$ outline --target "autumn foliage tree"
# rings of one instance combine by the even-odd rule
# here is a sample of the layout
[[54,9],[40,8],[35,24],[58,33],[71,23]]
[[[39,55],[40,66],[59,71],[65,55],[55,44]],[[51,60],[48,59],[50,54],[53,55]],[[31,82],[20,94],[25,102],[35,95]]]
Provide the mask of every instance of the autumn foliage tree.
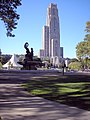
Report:
[[17,15],[16,9],[17,11],[17,7],[21,5],[21,0],[0,0],[0,19],[4,22],[5,26],[5,27],[7,31],[6,35],[10,37],[14,37],[16,35],[12,34],[12,32],[15,28],[16,30],[17,22],[18,21],[20,17],[18,13]]

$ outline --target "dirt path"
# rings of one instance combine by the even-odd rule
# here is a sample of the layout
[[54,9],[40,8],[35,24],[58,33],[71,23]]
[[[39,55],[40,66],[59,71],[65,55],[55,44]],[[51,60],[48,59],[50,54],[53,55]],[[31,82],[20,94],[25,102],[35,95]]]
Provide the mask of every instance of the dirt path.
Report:
[[49,101],[42,98],[33,96],[29,94],[22,88],[21,89],[21,84],[26,82],[27,81],[33,76],[40,76],[44,74],[42,73],[22,73],[14,72],[6,73],[8,72],[2,73],[1,71],[0,76],[0,115],[2,118],[2,120],[89,120],[90,118],[90,112],[84,110],[78,109],[74,107],[71,107],[64,105]]

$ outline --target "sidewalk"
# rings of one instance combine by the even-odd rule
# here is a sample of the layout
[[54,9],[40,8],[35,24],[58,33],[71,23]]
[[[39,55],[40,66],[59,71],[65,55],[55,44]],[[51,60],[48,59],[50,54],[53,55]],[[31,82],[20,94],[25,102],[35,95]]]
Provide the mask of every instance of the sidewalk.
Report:
[[[20,81],[17,82],[17,79],[15,82],[16,77],[17,76],[12,75],[8,75],[4,77],[4,84],[2,81],[3,75],[0,75],[0,81],[1,79],[0,86],[0,115],[2,118],[2,120],[89,120],[90,118],[90,112],[88,111],[87,111],[73,107],[70,107],[66,105],[61,104],[44,99],[40,97],[36,97],[29,94],[25,91],[24,90],[24,89],[20,87]],[[14,78],[15,83],[13,83],[13,80]],[[20,77],[19,75],[18,78]]]

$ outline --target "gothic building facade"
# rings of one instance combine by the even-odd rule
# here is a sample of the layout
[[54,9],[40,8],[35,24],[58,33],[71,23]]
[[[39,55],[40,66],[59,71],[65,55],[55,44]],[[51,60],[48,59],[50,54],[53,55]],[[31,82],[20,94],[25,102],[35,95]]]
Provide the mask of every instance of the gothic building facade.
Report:
[[40,58],[43,59],[48,57],[53,64],[59,63],[60,58],[63,58],[63,47],[60,47],[60,26],[59,22],[58,9],[56,4],[51,3],[47,9],[47,15],[46,24],[47,25],[43,26],[42,35],[42,49],[40,51]]

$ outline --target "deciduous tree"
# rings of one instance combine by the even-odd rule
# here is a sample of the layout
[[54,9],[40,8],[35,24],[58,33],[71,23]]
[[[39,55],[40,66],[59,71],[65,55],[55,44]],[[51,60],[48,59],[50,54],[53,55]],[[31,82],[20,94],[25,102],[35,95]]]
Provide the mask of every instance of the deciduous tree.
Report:
[[81,62],[84,68],[89,68],[86,66],[90,66],[89,65],[90,60],[88,63],[88,61],[90,57],[90,22],[89,20],[86,24],[86,29],[85,30],[87,33],[85,36],[84,40],[77,44],[76,49],[76,53],[77,57]]
[[90,57],[90,22],[89,20],[86,24],[86,27],[85,32],[86,30],[88,34],[86,34],[84,40],[77,44],[76,49],[76,54],[79,59],[83,58]]
[[81,68],[81,63],[79,62],[72,62],[68,65],[69,69],[77,70],[80,70]]
[[13,29],[16,29],[17,21],[18,21],[20,17],[18,13],[17,15],[16,9],[17,11],[17,7],[21,5],[21,0],[0,0],[0,19],[4,22],[7,32],[6,34],[8,35],[6,36],[13,37],[16,35],[12,34]]

